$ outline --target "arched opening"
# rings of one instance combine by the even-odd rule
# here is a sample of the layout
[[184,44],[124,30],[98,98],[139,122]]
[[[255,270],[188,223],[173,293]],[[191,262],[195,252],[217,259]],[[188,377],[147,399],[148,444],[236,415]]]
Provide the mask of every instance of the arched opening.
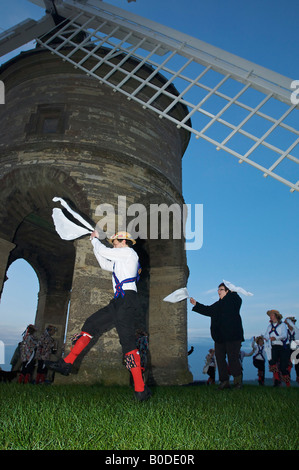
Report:
[[[6,174],[0,181],[1,193],[2,197],[0,203],[0,281],[4,279],[9,266],[19,259],[26,260],[34,270],[38,278],[39,284],[37,303],[31,318],[19,333],[21,335],[28,323],[35,323],[38,338],[44,332],[46,327],[50,324],[56,327],[55,339],[57,342],[57,356],[60,357],[63,347],[65,332],[66,319],[70,296],[76,252],[74,244],[61,239],[55,229],[52,218],[53,197],[58,195],[75,201],[72,203],[85,213],[89,214],[89,205],[81,189],[74,180],[65,173],[54,167],[47,167],[37,166],[29,168],[18,168]],[[19,291],[23,286],[23,279],[20,279],[15,295],[20,295]],[[0,323],[1,319],[1,308],[0,313]],[[0,340],[2,341],[0,330]]]
[[4,363],[0,365],[3,370],[7,371],[11,370],[11,366],[10,361],[18,344],[22,339],[22,334],[29,323],[35,324],[38,301],[38,295],[40,287],[38,278],[34,270],[26,260],[22,259],[18,259],[10,265],[7,271],[7,278],[4,284],[3,291],[1,296],[0,311],[0,339],[4,344]]

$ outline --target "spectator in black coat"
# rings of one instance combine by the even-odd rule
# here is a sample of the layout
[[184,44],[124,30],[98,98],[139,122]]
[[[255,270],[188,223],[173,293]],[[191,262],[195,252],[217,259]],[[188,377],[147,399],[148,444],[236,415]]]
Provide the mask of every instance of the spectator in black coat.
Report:
[[230,372],[234,379],[234,388],[242,388],[242,369],[239,357],[242,342],[244,341],[244,336],[241,316],[240,311],[242,300],[237,293],[229,290],[223,282],[218,287],[219,300],[213,304],[209,306],[204,305],[196,301],[191,296],[190,301],[193,306],[193,311],[211,317],[211,336],[215,343],[215,352],[219,375],[220,384],[218,389],[222,390],[226,388],[230,388],[228,368],[227,364],[226,355],[230,366]]

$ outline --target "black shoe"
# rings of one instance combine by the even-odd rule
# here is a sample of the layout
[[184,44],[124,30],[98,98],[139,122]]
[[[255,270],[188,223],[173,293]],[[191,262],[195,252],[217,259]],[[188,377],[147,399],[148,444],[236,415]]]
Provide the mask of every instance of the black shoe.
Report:
[[144,391],[140,392],[133,392],[135,393],[135,397],[137,401],[144,401],[148,400],[151,396],[151,392],[149,388],[145,385]]
[[50,369],[60,373],[63,375],[68,376],[70,373],[72,368],[72,364],[68,363],[66,363],[63,359],[59,359],[59,361],[55,362],[48,361],[46,365],[50,368]]

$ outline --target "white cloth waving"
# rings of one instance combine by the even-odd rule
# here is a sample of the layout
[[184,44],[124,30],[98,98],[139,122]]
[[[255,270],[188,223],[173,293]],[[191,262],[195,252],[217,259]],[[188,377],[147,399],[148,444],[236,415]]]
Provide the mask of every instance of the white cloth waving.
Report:
[[228,289],[234,292],[237,292],[242,294],[246,296],[253,296],[253,294],[252,293],[245,290],[242,287],[238,287],[236,286],[230,282],[229,281],[223,280],[223,282]]
[[80,222],[80,225],[72,221],[66,216],[62,210],[58,208],[54,208],[52,212],[52,216],[56,231],[62,239],[67,240],[73,240],[82,236],[92,233],[94,229],[91,224],[75,211],[71,209],[69,205],[62,198],[54,197],[53,199],[54,203],[59,201],[64,208],[76,219]]
[[186,287],[185,288],[181,288],[176,290],[164,298],[163,301],[174,303],[181,301],[190,297]]

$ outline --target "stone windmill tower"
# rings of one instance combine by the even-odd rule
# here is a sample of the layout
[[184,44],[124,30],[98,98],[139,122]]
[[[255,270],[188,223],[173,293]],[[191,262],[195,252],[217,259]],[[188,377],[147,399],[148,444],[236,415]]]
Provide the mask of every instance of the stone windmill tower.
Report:
[[[48,10],[39,22],[29,20],[0,35],[1,56],[35,37],[38,47],[11,59],[0,68],[0,79],[5,85],[5,104],[0,109],[1,180],[0,237],[0,280],[4,280],[7,267],[16,259],[23,258],[31,264],[38,275],[40,286],[36,323],[41,329],[48,323],[57,325],[60,350],[66,333],[68,349],[70,336],[79,331],[85,317],[107,303],[111,296],[111,279],[97,266],[87,238],[72,243],[61,240],[55,231],[51,217],[54,196],[64,197],[96,223],[98,205],[105,203],[115,207],[116,221],[121,224],[128,205],[142,204],[150,214],[152,204],[183,207],[181,180],[181,160],[191,135],[209,141],[219,149],[260,170],[267,177],[272,177],[290,187],[291,191],[299,191],[299,179],[292,170],[287,177],[284,168],[287,162],[295,167],[299,162],[293,152],[298,143],[298,132],[290,119],[298,109],[298,103],[291,101],[292,80],[227,53],[193,38],[96,0],[33,0]],[[151,378],[158,384],[188,383],[191,379],[187,361],[187,339],[186,302],[168,305],[161,300],[173,290],[186,285],[188,274],[183,237],[162,237],[160,232],[158,237],[139,240],[138,248],[143,266],[143,276],[139,286],[142,302],[139,325],[150,332]],[[111,331],[93,343],[78,370],[68,381],[82,382],[127,383],[128,376],[122,365],[116,332]],[[281,128],[291,136],[288,147],[275,146],[268,137]],[[283,102],[286,108],[280,117],[271,115],[271,101]],[[250,125],[256,117],[267,124],[260,135]],[[258,92],[259,100],[253,104],[248,95],[252,91]],[[127,207],[119,206],[125,197]]]

